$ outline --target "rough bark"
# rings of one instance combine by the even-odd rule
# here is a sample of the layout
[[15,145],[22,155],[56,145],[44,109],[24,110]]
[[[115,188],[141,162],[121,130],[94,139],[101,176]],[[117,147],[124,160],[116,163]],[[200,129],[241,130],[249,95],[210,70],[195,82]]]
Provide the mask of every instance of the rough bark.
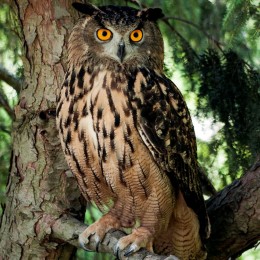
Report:
[[236,257],[248,249],[253,247],[260,238],[260,160],[240,179],[235,181],[230,185],[226,187],[214,197],[207,201],[207,208],[211,223],[212,229],[211,236],[207,244],[210,259],[215,260],[227,259],[230,257]]
[[[19,0],[11,2],[21,23],[22,38],[25,51],[23,59],[25,74],[25,82],[19,96],[19,103],[15,109],[16,117],[13,128],[13,148],[12,161],[7,189],[7,202],[1,222],[0,233],[0,256],[4,259],[70,259],[74,254],[76,247],[78,247],[77,236],[86,227],[82,222],[84,207],[75,180],[68,169],[60,146],[55,125],[54,111],[56,106],[55,97],[55,91],[61,85],[66,67],[66,41],[70,30],[75,21],[76,14],[71,7],[71,1],[67,0],[46,1],[26,0]],[[252,246],[259,238],[260,229],[259,216],[259,165],[229,186],[208,201],[207,205],[212,224],[212,236],[208,243],[209,259],[226,259],[243,251]],[[108,233],[103,244],[98,249],[102,251],[111,252],[119,237],[123,236],[123,233],[117,231]],[[142,259],[146,253],[146,259],[165,259],[165,257],[156,257],[143,251],[131,259]],[[91,248],[96,251],[96,247],[92,242]]]
[[63,214],[70,213],[80,220],[84,215],[84,209],[76,183],[66,164],[57,135],[54,112],[56,107],[55,90],[61,85],[64,75],[66,60],[66,41],[70,30],[75,22],[76,12],[72,12],[71,1],[34,1],[20,0],[10,2],[21,24],[21,36],[24,48],[23,62],[24,66],[25,81],[19,96],[19,102],[15,109],[15,120],[13,126],[13,148],[10,174],[7,186],[7,197],[6,206],[2,217],[0,231],[0,256],[5,259],[69,259],[75,252],[75,247],[62,243],[51,238],[52,226]]

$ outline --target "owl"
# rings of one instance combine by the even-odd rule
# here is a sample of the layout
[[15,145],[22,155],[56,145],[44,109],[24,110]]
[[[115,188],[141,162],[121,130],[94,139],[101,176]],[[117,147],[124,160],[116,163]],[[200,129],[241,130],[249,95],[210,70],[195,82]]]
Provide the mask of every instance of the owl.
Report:
[[69,166],[76,177],[80,189],[85,199],[96,205],[104,214],[100,219],[88,227],[79,237],[80,244],[86,249],[91,237],[99,244],[110,229],[126,229],[131,231],[117,242],[116,249],[127,257],[142,248],[164,255],[172,254],[181,259],[206,259],[206,251],[203,243],[209,236],[210,227],[201,189],[197,160],[195,135],[190,115],[185,102],[179,90],[163,72],[164,49],[162,36],[156,22],[164,16],[160,8],[151,8],[139,10],[130,7],[116,6],[105,6],[97,7],[91,4],[73,3],[74,7],[84,15],[75,26],[71,33],[68,43],[68,68],[64,81],[57,98],[57,125],[63,149]]

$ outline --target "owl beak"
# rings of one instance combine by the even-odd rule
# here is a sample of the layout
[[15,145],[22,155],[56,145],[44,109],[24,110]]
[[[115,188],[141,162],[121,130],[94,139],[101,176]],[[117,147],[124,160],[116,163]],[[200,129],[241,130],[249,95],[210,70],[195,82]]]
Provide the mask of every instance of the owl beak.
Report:
[[118,46],[117,56],[118,56],[121,62],[122,62],[125,55],[125,44],[123,40],[121,40]]

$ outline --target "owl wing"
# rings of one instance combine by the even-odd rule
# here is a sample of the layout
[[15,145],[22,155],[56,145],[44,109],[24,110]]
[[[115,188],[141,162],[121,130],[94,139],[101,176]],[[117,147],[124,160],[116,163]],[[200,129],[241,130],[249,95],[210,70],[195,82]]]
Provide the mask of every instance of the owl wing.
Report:
[[196,140],[194,130],[189,112],[183,97],[178,89],[169,79],[162,75],[159,75],[154,72],[143,69],[139,73],[143,74],[143,78],[140,82],[139,92],[134,92],[133,102],[137,108],[138,113],[137,127],[140,135],[152,154],[154,159],[162,170],[167,174],[173,187],[181,190],[187,204],[198,216],[200,223],[200,233],[202,238],[207,238],[209,234],[209,224],[203,197],[199,176],[197,160]]

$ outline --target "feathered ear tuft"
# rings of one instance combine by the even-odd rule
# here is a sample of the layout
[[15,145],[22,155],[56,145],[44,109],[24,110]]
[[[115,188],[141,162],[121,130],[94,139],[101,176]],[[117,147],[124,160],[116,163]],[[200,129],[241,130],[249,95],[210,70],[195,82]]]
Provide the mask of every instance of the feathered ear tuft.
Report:
[[146,8],[148,9],[144,9],[139,12],[138,16],[142,17],[144,19],[151,21],[156,21],[161,18],[165,16],[164,15],[162,11],[162,9],[158,8]]
[[91,15],[93,15],[95,13],[100,12],[100,9],[97,7],[91,4],[87,3],[85,4],[77,2],[73,2],[75,3],[72,3],[72,6],[78,11],[84,14]]

